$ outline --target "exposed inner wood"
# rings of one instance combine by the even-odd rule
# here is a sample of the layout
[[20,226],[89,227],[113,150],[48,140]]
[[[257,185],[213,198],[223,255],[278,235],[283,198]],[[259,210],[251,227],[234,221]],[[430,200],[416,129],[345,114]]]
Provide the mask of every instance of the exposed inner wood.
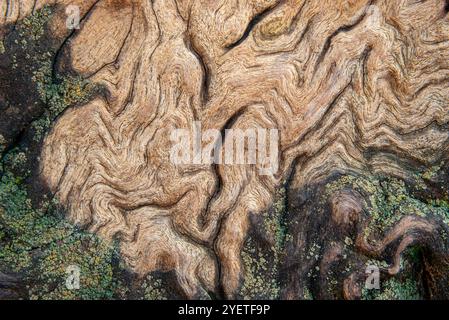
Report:
[[[41,175],[68,211],[70,220],[108,240],[120,237],[122,254],[129,268],[142,275],[157,270],[174,270],[180,285],[189,298],[203,290],[214,292],[222,291],[228,299],[234,296],[244,272],[240,255],[249,227],[249,215],[263,212],[273,203],[276,190],[288,180],[294,190],[323,180],[336,173],[380,172],[404,178],[410,177],[416,165],[430,166],[449,158],[449,22],[446,0],[356,0],[346,1],[324,0],[216,0],[162,0],[23,1],[2,1],[1,24],[12,24],[45,4],[80,5],[82,19],[79,31],[67,32],[63,12],[50,23],[53,32],[67,36],[57,62],[59,69],[72,70],[105,88],[104,93],[85,105],[67,110],[59,119],[45,140],[41,160]],[[171,134],[174,129],[191,129],[194,121],[200,121],[203,130],[263,128],[280,130],[279,169],[274,175],[260,175],[256,165],[175,165],[170,160]],[[432,234],[435,226],[431,221],[410,217],[399,222],[376,248],[365,242],[361,234],[355,245],[363,252],[380,253],[390,243],[401,237],[397,256],[420,234]],[[354,194],[345,193],[332,200],[332,220],[342,228],[358,220],[363,206]],[[358,289],[352,285],[355,275],[345,282],[345,298],[356,296]],[[397,273],[398,259],[388,272]],[[329,252],[327,258],[331,262],[338,252]]]

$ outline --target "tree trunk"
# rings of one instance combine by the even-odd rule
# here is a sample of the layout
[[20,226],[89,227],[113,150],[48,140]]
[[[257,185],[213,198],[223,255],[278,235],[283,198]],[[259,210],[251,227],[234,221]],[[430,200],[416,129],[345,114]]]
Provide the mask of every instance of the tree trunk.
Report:
[[[122,263],[135,280],[124,280],[125,285],[141,286],[141,280],[152,274],[171,284],[165,295],[169,298],[368,299],[449,298],[449,259],[449,30],[448,1],[376,0],[337,1],[333,0],[218,0],[157,0],[153,1],[97,0],[1,1],[0,94],[0,129],[5,177],[10,153],[18,148],[28,155],[26,164],[12,169],[16,176],[26,167],[31,173],[24,181],[34,207],[41,207],[44,195],[55,197],[67,221],[111,244],[117,241]],[[229,133],[257,133],[255,149],[250,149],[251,137],[244,139],[244,164],[225,162],[231,149],[239,153]],[[212,145],[219,164],[195,159],[194,144],[197,132],[217,134],[199,141],[202,152]],[[180,149],[188,155],[181,164],[173,160],[174,133],[189,134]],[[275,155],[263,162],[266,150]],[[247,161],[253,151],[256,162]],[[4,217],[3,229],[10,230]],[[6,245],[11,237],[0,238]]]

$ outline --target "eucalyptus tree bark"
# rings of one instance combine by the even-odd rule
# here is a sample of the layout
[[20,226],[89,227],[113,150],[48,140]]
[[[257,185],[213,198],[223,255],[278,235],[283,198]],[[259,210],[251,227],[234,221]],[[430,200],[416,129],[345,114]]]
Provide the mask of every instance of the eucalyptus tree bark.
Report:
[[[410,271],[423,298],[447,298],[449,294],[448,208],[449,158],[449,3],[444,0],[360,0],[346,1],[324,0],[198,0],[82,0],[50,1],[2,1],[0,21],[4,40],[13,25],[48,5],[55,10],[44,31],[58,48],[52,67],[54,73],[78,75],[101,89],[87,101],[67,109],[56,119],[40,147],[39,178],[67,211],[67,220],[109,242],[119,240],[121,256],[127,268],[141,277],[153,272],[171,272],[183,297],[318,299],[358,299],[366,294],[367,265],[379,266],[381,283],[389,283]],[[261,175],[258,165],[174,164],[170,157],[174,129],[192,129],[199,122],[202,130],[278,129],[278,170],[272,175]],[[14,144],[19,131],[29,123],[1,115],[6,145]],[[67,8],[70,4],[79,7],[80,22],[79,29],[67,29]],[[410,248],[420,248],[417,264],[408,272],[403,262]],[[12,81],[8,91],[21,81]]]

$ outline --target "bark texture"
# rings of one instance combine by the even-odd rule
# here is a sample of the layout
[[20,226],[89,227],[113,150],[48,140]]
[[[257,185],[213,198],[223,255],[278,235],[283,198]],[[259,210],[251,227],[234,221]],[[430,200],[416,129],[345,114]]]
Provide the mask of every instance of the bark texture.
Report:
[[[449,2],[444,0],[356,0],[346,1],[324,0],[161,0],[13,1],[2,1],[0,21],[4,40],[15,24],[48,5],[55,10],[44,31],[57,49],[52,65],[53,73],[77,75],[99,88],[91,98],[65,110],[55,121],[40,148],[38,176],[66,209],[69,221],[109,242],[119,239],[121,256],[128,268],[142,277],[154,271],[171,272],[182,296],[190,298],[209,296],[224,298],[288,298],[355,299],[363,297],[368,261],[381,261],[381,281],[392,281],[408,271],[426,298],[447,298],[449,293],[448,211],[449,111]],[[257,165],[176,165],[170,160],[171,134],[175,129],[191,129],[195,121],[200,121],[203,130],[217,130],[259,128],[279,130],[279,170],[273,175],[260,175]],[[13,122],[5,109],[1,121],[6,147],[17,142],[17,134],[28,125],[30,102],[25,100],[19,121]],[[80,29],[70,31],[66,26],[66,5],[79,5],[81,17]],[[403,261],[410,248],[420,248],[417,261],[408,268]],[[10,80],[9,90],[22,81]]]

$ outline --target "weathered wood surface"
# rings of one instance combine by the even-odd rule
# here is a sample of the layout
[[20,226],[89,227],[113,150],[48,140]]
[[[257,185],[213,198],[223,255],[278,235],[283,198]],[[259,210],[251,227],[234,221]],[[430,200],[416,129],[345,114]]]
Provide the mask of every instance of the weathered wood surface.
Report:
[[[352,189],[330,195],[324,205],[317,195],[323,194],[325,183],[337,174],[383,174],[412,182],[418,169],[444,163],[442,171],[446,179],[449,144],[449,22],[447,1],[369,0],[334,1],[272,0],[200,0],[134,1],[130,0],[46,1],[19,1],[2,1],[0,23],[5,26],[14,24],[44,5],[53,4],[59,9],[47,28],[52,36],[64,40],[54,63],[55,70],[75,73],[102,87],[102,92],[87,103],[67,110],[58,119],[43,143],[40,166],[41,177],[68,211],[68,219],[107,240],[119,237],[122,256],[130,269],[142,276],[153,271],[174,271],[179,285],[186,296],[193,299],[204,291],[228,298],[236,297],[246,273],[241,256],[244,244],[259,216],[273,206],[277,189],[287,187],[289,217],[300,222],[289,230],[292,234],[281,277],[289,278],[280,289],[283,298],[301,298],[307,272],[317,266],[292,260],[296,253],[311,246],[309,233],[314,233],[324,243],[320,258],[317,287],[328,288],[326,273],[340,257],[346,236],[354,241],[354,252],[369,257],[381,256],[388,250],[392,262],[386,272],[391,275],[400,274],[400,256],[410,246],[420,244],[429,249],[433,263],[447,281],[448,243],[436,231],[449,226],[432,218],[411,215],[398,220],[375,245],[369,242],[363,228],[368,222],[365,197]],[[175,165],[170,160],[170,134],[176,128],[191,128],[194,121],[200,121],[203,129],[260,128],[280,130],[279,169],[273,176],[261,176],[255,166],[195,165]],[[340,281],[336,290],[345,298],[360,298],[360,280],[366,270],[355,270]],[[81,10],[80,30],[66,29],[64,5],[77,4]],[[331,297],[322,290],[314,288],[315,297]],[[304,193],[308,186],[317,186],[313,195]],[[447,284],[434,295],[445,295]],[[321,212],[317,208],[329,205],[331,209]],[[447,179],[439,184],[447,189]]]

